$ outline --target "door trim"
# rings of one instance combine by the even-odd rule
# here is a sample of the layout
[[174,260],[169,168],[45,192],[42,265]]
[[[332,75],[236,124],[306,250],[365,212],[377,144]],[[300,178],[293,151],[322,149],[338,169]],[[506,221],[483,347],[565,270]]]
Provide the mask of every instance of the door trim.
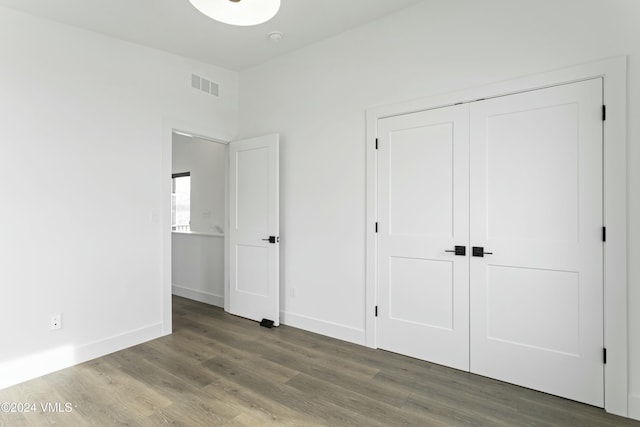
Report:
[[375,228],[377,217],[377,169],[376,144],[378,120],[387,117],[449,106],[462,102],[471,102],[483,99],[508,95],[596,78],[603,78],[603,98],[608,112],[603,128],[604,152],[604,175],[603,180],[604,224],[607,228],[607,240],[604,247],[604,342],[607,349],[607,361],[604,378],[605,396],[605,408],[607,412],[628,417],[628,400],[627,283],[627,229],[626,126],[627,60],[626,55],[603,60],[457,92],[367,109],[366,115],[366,260],[365,283],[365,324],[366,346],[377,349],[375,312],[377,289],[377,242]]

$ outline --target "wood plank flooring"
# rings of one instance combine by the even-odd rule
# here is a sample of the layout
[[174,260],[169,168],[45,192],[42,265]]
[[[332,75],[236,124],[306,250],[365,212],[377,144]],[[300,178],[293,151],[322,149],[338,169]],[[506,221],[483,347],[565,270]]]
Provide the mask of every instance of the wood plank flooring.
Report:
[[[0,391],[0,402],[37,402],[36,413],[0,413],[0,426],[230,426],[616,426],[640,426],[639,422],[607,414],[603,410],[508,384],[383,351],[370,349],[284,326],[273,329],[260,328],[257,323],[226,314],[221,309],[174,296],[174,334]],[[41,402],[59,402],[61,410],[68,401],[72,406],[71,412],[43,412],[39,406]]]

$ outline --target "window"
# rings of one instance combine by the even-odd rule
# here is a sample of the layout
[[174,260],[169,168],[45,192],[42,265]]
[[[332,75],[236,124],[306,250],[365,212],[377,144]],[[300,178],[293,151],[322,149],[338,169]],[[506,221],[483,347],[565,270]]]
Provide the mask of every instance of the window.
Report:
[[191,181],[190,172],[180,173],[172,174],[172,230],[179,231],[190,231],[190,210],[191,188]]

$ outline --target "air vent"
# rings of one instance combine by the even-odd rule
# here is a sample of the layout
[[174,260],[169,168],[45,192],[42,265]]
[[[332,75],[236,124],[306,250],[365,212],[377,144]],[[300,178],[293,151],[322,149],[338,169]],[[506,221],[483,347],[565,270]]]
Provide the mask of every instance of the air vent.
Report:
[[201,81],[201,90],[204,92],[209,93],[210,91],[211,82],[208,80],[204,78],[202,78]]
[[191,79],[191,84],[192,88],[196,89],[214,96],[219,96],[219,87],[218,83],[216,83],[206,78],[199,76],[195,74],[192,74]]
[[196,89],[200,89],[201,80],[200,76],[198,76],[194,74],[192,74],[192,87]]

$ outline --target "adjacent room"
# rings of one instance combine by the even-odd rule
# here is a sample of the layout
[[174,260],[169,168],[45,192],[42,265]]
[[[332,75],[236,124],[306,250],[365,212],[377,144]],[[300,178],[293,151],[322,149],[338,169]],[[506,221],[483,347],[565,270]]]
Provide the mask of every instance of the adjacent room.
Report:
[[0,426],[39,425],[326,425],[330,426],[517,425],[640,425],[640,151],[640,3],[635,0],[263,0],[56,0],[0,0],[0,170],[5,178],[4,207],[0,211]]

